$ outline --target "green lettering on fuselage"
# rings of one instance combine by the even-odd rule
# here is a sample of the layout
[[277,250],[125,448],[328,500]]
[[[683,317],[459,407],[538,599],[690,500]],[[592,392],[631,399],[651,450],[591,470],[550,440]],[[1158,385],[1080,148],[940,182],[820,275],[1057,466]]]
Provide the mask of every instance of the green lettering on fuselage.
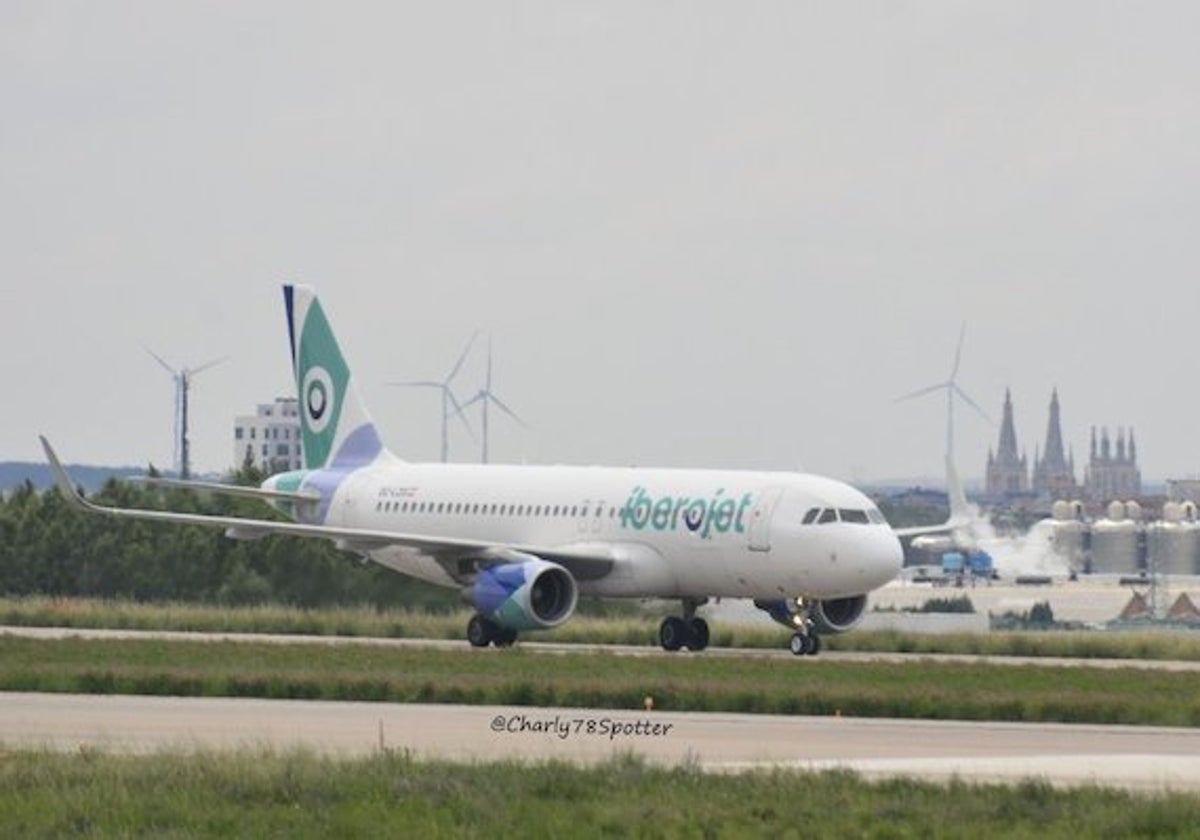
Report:
[[683,530],[696,534],[703,539],[710,539],[713,533],[745,533],[745,513],[753,501],[752,493],[744,493],[737,499],[725,495],[725,488],[717,489],[709,499],[684,496],[651,496],[643,486],[635,486],[620,510],[621,528],[640,531],[649,530],[661,532]]

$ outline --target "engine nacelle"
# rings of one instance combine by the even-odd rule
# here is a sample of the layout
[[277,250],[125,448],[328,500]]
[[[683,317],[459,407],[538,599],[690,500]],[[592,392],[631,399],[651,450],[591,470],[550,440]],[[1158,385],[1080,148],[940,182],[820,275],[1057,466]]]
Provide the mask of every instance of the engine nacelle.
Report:
[[867,598],[866,594],[842,598],[821,600],[814,602],[810,614],[814,629],[817,633],[825,634],[846,632],[854,627],[860,620],[866,608]]
[[528,555],[531,559],[521,562],[512,562],[495,565],[482,570],[470,590],[470,600],[481,615],[503,628],[511,630],[545,629],[557,626],[569,619],[575,610],[578,598],[578,588],[574,577],[560,565]]

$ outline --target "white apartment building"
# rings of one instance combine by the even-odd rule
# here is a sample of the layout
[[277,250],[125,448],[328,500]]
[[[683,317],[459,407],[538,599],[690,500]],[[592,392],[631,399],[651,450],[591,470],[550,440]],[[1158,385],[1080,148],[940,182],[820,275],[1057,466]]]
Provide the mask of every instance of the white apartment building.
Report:
[[242,415],[235,418],[233,449],[235,469],[239,469],[246,461],[248,457],[255,466],[270,474],[303,468],[303,450],[296,398],[276,398],[272,404],[258,404],[255,415]]

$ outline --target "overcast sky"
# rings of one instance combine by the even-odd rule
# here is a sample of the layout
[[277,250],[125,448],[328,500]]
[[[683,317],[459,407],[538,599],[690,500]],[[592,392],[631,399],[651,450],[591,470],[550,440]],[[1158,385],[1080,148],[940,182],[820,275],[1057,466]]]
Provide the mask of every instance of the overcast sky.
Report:
[[[960,413],[958,455],[964,475],[978,476],[996,439],[1004,388],[1013,389],[1019,443],[1030,453],[1044,441],[1050,389],[1060,388],[1065,438],[1083,465],[1090,425],[1134,426],[1147,478],[1200,473],[1197,331],[1200,230],[1200,8],[1195,2],[909,2],[347,3],[0,2],[0,345],[9,392],[0,416],[0,460],[41,460],[36,434],[47,433],[70,462],[171,465],[173,384],[142,347],[182,366],[231,357],[195,380],[192,414],[194,469],[231,467],[233,417],[293,388],[279,285],[290,280],[317,286],[370,410],[397,454],[413,460],[438,458],[437,394],[386,387],[388,380],[442,377],[476,327],[494,334],[496,390],[533,428],[493,419],[493,460],[796,469],[856,480],[941,474],[945,399],[895,403],[896,396],[947,378],[961,321],[968,324],[959,382],[993,418]],[[463,397],[480,387],[485,354],[475,353],[455,384]],[[477,460],[477,444],[455,431],[451,458]]]

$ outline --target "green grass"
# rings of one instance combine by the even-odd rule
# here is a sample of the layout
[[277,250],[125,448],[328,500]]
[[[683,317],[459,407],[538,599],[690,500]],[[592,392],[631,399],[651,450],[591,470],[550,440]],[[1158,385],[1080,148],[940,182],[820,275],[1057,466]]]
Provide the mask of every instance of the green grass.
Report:
[[1059,790],[1035,781],[1010,786],[924,783],[905,779],[869,783],[850,773],[755,772],[733,775],[703,774],[691,767],[655,768],[628,757],[586,768],[563,764],[458,764],[418,761],[404,754],[386,753],[363,759],[335,759],[307,753],[158,754],[147,756],[11,752],[0,755],[0,823],[9,837],[208,837],[700,837],[794,837],[939,838],[962,837],[1057,838],[1190,837],[1200,823],[1200,798],[1183,794],[1140,795],[1098,788]]
[[[27,598],[0,598],[0,625],[92,628],[452,639],[464,639],[469,610],[440,613],[405,610],[379,610],[369,607],[305,609],[280,605],[233,607],[184,603],[145,603],[91,599]],[[928,634],[854,631],[824,638],[828,650],[879,652],[916,652],[958,654],[1200,661],[1200,633],[1071,631]],[[572,643],[656,645],[659,613],[613,617],[578,615],[556,631],[526,634],[526,639]],[[712,622],[713,647],[784,648],[788,631],[774,625],[750,626]]]
[[1200,726],[1200,672],[922,662],[901,663],[663,655],[628,657],[602,653],[543,654],[524,650],[454,650],[404,649],[375,646],[125,640],[40,640],[0,637],[0,690],[216,696],[616,708],[639,708],[649,694],[659,709],[914,718],[1113,723]]

